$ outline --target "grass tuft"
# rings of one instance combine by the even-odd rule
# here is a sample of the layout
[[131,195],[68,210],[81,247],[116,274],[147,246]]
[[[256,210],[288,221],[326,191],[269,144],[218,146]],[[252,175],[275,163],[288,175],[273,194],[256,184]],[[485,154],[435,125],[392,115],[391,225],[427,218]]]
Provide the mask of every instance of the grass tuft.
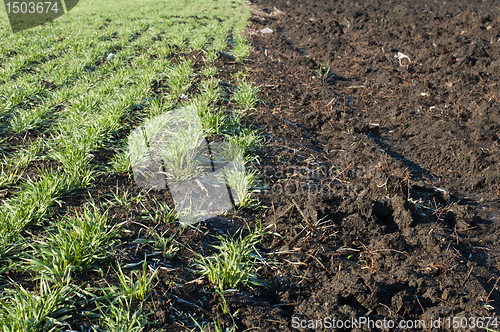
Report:
[[129,301],[145,301],[149,296],[152,282],[158,273],[158,269],[154,270],[150,275],[148,272],[147,257],[145,257],[142,268],[142,272],[136,271],[131,271],[130,277],[125,274],[122,270],[120,264],[118,267],[117,277],[119,281],[120,286],[118,292]]
[[68,300],[73,290],[70,286],[58,287],[51,287],[47,281],[41,280],[39,286],[39,290],[37,293],[31,292],[19,285],[13,284],[13,288],[4,290],[4,294],[0,302],[0,330],[7,332],[28,331],[32,332],[45,331],[54,331],[59,330],[60,326],[65,325],[64,320],[70,318],[71,307]]
[[172,95],[176,97],[180,97],[181,95],[186,93],[191,85],[190,79],[193,74],[193,70],[192,65],[190,60],[185,60],[170,67],[167,72],[168,78],[168,86],[171,90]]
[[55,232],[50,232],[33,246],[32,258],[27,259],[31,270],[35,271],[40,275],[54,283],[62,285],[67,284],[71,273],[83,273],[91,269],[100,270],[99,263],[103,262],[111,255],[117,232],[117,227],[108,226],[108,212],[92,204],[86,204],[81,211],[75,210],[75,216],[66,217],[51,225]]
[[241,230],[236,233],[233,237],[225,236],[216,236],[221,244],[212,246],[220,252],[210,257],[205,257],[200,254],[195,261],[198,269],[198,273],[203,276],[207,276],[211,283],[220,290],[241,286],[246,287],[251,285],[262,286],[262,281],[257,278],[258,264],[261,258],[257,258],[255,245],[259,245],[264,236],[270,234],[274,233],[259,227],[244,237]]
[[242,80],[239,82],[239,86],[234,93],[232,99],[237,107],[243,112],[255,109],[255,105],[259,100],[258,95],[259,91],[258,87],[253,86],[252,84]]
[[122,149],[117,152],[111,159],[110,163],[113,170],[118,173],[129,173],[129,175],[132,171],[132,165],[131,163],[129,151],[126,149]]
[[180,251],[180,247],[174,239],[177,233],[175,233],[169,237],[165,236],[166,232],[161,235],[153,229],[149,229],[147,234],[153,238],[149,238],[143,239],[143,238],[135,240],[134,243],[147,244],[152,245],[156,249],[161,251],[163,257],[170,260],[174,258],[176,254]]
[[[146,317],[142,314],[140,310],[133,311],[130,302],[125,299],[119,298],[105,306],[96,301],[96,306],[100,313],[100,317],[101,325],[105,328],[101,331],[126,332],[139,332],[143,330],[147,323]],[[98,329],[99,332],[102,329]]]

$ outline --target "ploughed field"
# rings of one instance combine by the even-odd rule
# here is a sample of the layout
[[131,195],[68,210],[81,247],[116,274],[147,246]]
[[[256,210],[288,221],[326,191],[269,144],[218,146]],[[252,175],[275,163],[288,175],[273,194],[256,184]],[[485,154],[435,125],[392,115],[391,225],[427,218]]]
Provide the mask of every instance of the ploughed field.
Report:
[[[246,330],[277,331],[309,330],[408,331],[442,330],[471,331],[499,330],[500,296],[500,165],[499,140],[500,8],[495,2],[391,1],[218,1],[192,3],[147,1],[138,4],[82,1],[75,9],[54,22],[12,35],[4,17],[1,22],[0,135],[2,164],[0,183],[0,329],[7,331],[242,331]],[[189,226],[178,221],[195,219],[200,210],[178,206],[173,189],[144,185],[155,170],[143,168],[138,153],[161,153],[167,181],[177,182],[176,176],[198,179],[184,190],[198,197],[210,194],[209,171],[201,169],[198,156],[206,152],[198,143],[190,150],[179,137],[172,119],[183,112],[195,115],[188,134],[207,138],[212,169],[222,161],[239,167],[222,171],[220,182],[229,188],[235,209]],[[170,140],[164,150],[153,150],[147,141],[158,122]],[[228,150],[215,151],[213,147],[228,141]],[[141,150],[130,142],[145,139]]]
[[[260,199],[270,208],[266,214],[284,237],[271,246],[286,267],[279,278],[280,285],[270,294],[272,310],[261,312],[275,330],[311,324],[326,317],[344,320],[354,317],[378,319],[408,320],[423,320],[429,323],[437,319],[496,317],[498,313],[500,265],[499,240],[500,155],[499,150],[500,112],[499,102],[500,46],[499,8],[497,2],[425,1],[298,1],[253,1],[253,14],[248,32],[254,51],[250,65],[256,82],[262,86],[262,103],[251,119],[264,131],[269,145],[260,167],[270,191]],[[485,330],[462,323],[457,330]],[[271,34],[260,34],[259,30],[268,27],[275,31]],[[446,323],[444,330],[453,330],[453,324]],[[378,330],[365,325],[358,330]]]

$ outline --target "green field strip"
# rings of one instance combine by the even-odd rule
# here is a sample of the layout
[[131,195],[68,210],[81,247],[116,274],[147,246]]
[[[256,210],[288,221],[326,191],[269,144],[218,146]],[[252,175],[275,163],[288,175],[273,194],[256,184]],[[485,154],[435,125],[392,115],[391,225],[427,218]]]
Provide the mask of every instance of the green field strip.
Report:
[[[91,73],[83,73],[76,80],[69,82],[69,77],[78,75],[70,73],[64,76],[61,86],[71,84],[75,84],[71,89],[65,91],[66,97],[80,94],[82,90],[87,87],[95,87],[96,83],[106,84],[106,79],[112,79],[115,74],[119,71],[131,70],[127,63],[135,57],[135,52],[131,46],[116,52],[116,59],[112,61],[109,65],[103,66],[98,66],[95,72]],[[15,89],[9,90],[5,85],[0,91],[0,96],[3,96],[4,111],[4,115],[8,114],[6,105],[13,105],[25,102],[27,98],[35,96],[42,101],[40,107],[46,108],[52,108],[58,105],[62,100],[53,101],[50,97],[56,93],[43,88],[35,84],[36,80],[34,82],[26,83],[22,86],[19,86],[15,83],[12,84]],[[82,68],[93,64],[94,59],[91,59],[79,67]],[[53,79],[56,81],[57,77],[46,77],[43,78],[47,80]],[[5,97],[6,91],[11,93],[10,97]],[[127,51],[131,51],[132,55],[127,57]],[[73,72],[82,71],[76,68]],[[59,88],[55,87],[56,92]],[[30,87],[35,90],[29,90]],[[148,36],[143,38],[150,38]]]
[[[42,68],[46,69],[41,71],[35,75],[28,75],[19,80],[19,82],[13,81],[1,86],[0,91],[1,101],[3,110],[10,105],[17,105],[32,98],[38,98],[44,96],[45,89],[34,84],[42,79],[53,83],[57,86],[68,83],[72,80],[78,80],[80,76],[84,74],[84,69],[92,66],[95,61],[108,53],[107,49],[111,49],[118,46],[123,48],[116,54],[119,59],[122,53],[128,49],[130,53],[133,53],[133,45],[127,44],[123,47],[125,40],[120,40],[111,45],[103,43],[92,50],[92,55],[86,55],[83,59],[73,54],[70,62],[63,62],[67,58],[55,59],[47,63],[42,64]],[[197,30],[193,30],[184,35],[180,34],[176,31],[172,36],[178,39],[179,34],[182,39],[176,43],[174,39],[174,44],[182,45],[183,40],[191,40],[196,41],[199,37],[205,35]],[[206,45],[210,37],[207,37],[196,46]],[[223,32],[223,37],[218,44],[222,44],[226,42],[226,37]],[[106,67],[100,66],[99,71],[113,70]],[[144,44],[149,42],[149,36],[143,36]],[[81,53],[85,54],[85,50],[81,50]],[[139,40],[138,45],[142,45]],[[67,57],[72,56],[69,53]],[[118,65],[115,62],[114,66]],[[49,70],[52,73],[48,74]]]
[[[70,100],[71,106],[62,112],[56,128],[56,133],[52,141],[47,142],[47,146],[55,151],[56,160],[61,161],[62,169],[53,174],[48,173],[43,176],[41,182],[30,182],[21,186],[21,193],[15,197],[7,200],[0,208],[0,233],[18,234],[27,225],[49,215],[49,207],[62,195],[72,189],[90,184],[93,177],[93,168],[91,164],[91,152],[102,147],[102,143],[110,138],[110,134],[120,129],[120,119],[127,116],[131,106],[144,101],[149,91],[150,83],[156,78],[157,73],[149,74],[149,80],[144,80],[146,74],[143,67],[134,71],[129,71],[127,76],[121,76],[121,85],[116,85],[109,93],[102,93],[86,94],[78,100]],[[9,236],[4,239],[9,243],[13,237]],[[63,173],[67,174],[64,181],[60,180]],[[133,81],[137,81],[132,87],[128,86]],[[102,100],[110,102],[102,104]],[[126,91],[122,89],[129,87]]]
[[[11,79],[1,86],[0,90],[0,94],[5,96],[7,93],[18,85],[17,81],[23,82],[24,88],[28,85],[35,85],[30,91],[25,92],[20,96],[15,94],[12,98],[16,102],[22,101],[25,96],[34,95],[37,93],[36,83],[43,79],[51,82],[58,86],[78,79],[88,68],[93,67],[95,63],[105,58],[110,52],[109,50],[115,48],[133,48],[132,44],[128,43],[128,37],[110,42],[100,42],[95,40],[91,40],[81,48],[77,49],[77,52],[68,52],[63,56],[57,57],[36,67],[31,69],[37,71],[35,74],[18,75],[17,79]],[[6,70],[3,75],[7,77],[12,74]],[[8,67],[10,63],[5,64]]]
[[13,57],[8,61],[3,60],[3,66],[4,70],[0,74],[0,82],[10,79],[14,80],[23,77],[28,69],[39,72],[43,64],[48,63],[47,67],[55,67],[63,63],[70,63],[82,59],[88,58],[88,52],[96,53],[95,57],[99,56],[98,52],[101,52],[100,56],[104,56],[107,51],[106,48],[121,47],[128,46],[135,42],[130,37],[143,30],[143,28],[134,26],[128,26],[119,33],[113,32],[108,32],[109,36],[104,35],[108,30],[97,33],[90,33],[82,34],[76,37],[66,38],[62,38],[52,43],[50,49],[43,46],[31,48],[29,55],[19,54]]
[[[107,133],[116,130],[119,126],[119,118],[127,115],[125,109],[130,108],[136,101],[136,96],[129,96],[125,95],[125,99],[120,103],[112,99],[118,95],[124,95],[120,87],[116,87],[116,93],[111,93],[100,96],[99,94],[90,95],[85,99],[80,100],[80,103],[74,102],[73,108],[66,111],[68,114],[61,116],[56,127],[57,133],[51,142],[47,142],[48,148],[53,148],[56,143],[69,145],[71,148],[88,153],[99,147],[101,142],[107,137]],[[1,211],[10,211],[16,214],[14,207],[22,207],[26,205],[33,205],[29,197],[21,195],[7,201],[7,209],[0,208]],[[94,103],[90,103],[91,110],[85,104],[89,99],[100,98],[109,98],[112,102],[106,106],[100,106]],[[26,217],[22,217],[24,225],[30,223],[34,218],[31,213],[26,214],[20,209],[22,215],[26,215]],[[68,183],[61,183],[62,191],[64,191],[75,185],[74,179]],[[101,112],[96,112],[92,107],[101,108]],[[22,189],[29,192],[34,185],[33,183],[29,188]],[[86,156],[82,154],[81,158],[85,161]],[[78,177],[77,173],[73,173],[74,178]],[[64,171],[71,171],[69,168]],[[52,192],[59,192],[57,189]],[[33,215],[38,218],[40,215]],[[132,73],[131,78],[136,73]],[[60,175],[55,176],[55,178],[59,177]]]
[[[123,2],[107,1],[99,8],[91,8],[92,1],[82,1],[74,10],[49,25],[58,33],[63,33],[65,26],[88,27],[87,33],[100,32],[103,39],[92,39],[93,43],[81,42],[82,47],[63,54],[60,58],[43,61],[28,69],[38,71],[37,76],[25,71],[14,78],[17,84],[3,90],[0,83],[0,115],[4,115],[2,124],[12,121],[12,110],[16,108],[28,112],[33,109],[27,102],[32,102],[48,111],[51,117],[50,127],[46,131],[53,136],[44,143],[44,157],[59,161],[59,168],[40,172],[39,179],[21,181],[18,194],[4,201],[0,208],[0,273],[22,248],[30,247],[28,269],[40,278],[39,288],[28,291],[13,285],[2,289],[0,311],[0,329],[40,331],[50,330],[77,310],[72,303],[77,291],[80,301],[83,293],[75,287],[79,280],[78,274],[105,266],[106,255],[113,252],[113,236],[107,237],[109,227],[106,213],[102,210],[91,212],[92,208],[80,210],[75,215],[58,217],[48,223],[45,236],[23,239],[20,235],[27,225],[44,221],[54,214],[64,195],[74,189],[91,186],[97,176],[113,171],[93,162],[93,154],[100,149],[118,145],[118,133],[127,132],[133,106],[140,105],[139,113],[151,118],[178,105],[194,105],[205,115],[205,134],[225,134],[248,153],[257,140],[250,128],[238,123],[238,118],[230,118],[214,105],[219,101],[218,81],[208,77],[200,80],[187,102],[179,98],[198,73],[187,69],[188,82],[182,80],[177,91],[166,95],[154,95],[151,90],[152,84],[164,77],[171,88],[174,84],[176,66],[166,57],[173,51],[185,53],[201,48],[225,51],[233,48],[230,38],[239,28],[238,13],[230,10],[231,1],[203,2],[195,7],[191,2],[159,3],[150,0],[141,3],[142,7],[128,10]],[[147,321],[140,313],[131,311],[129,302],[117,301],[112,304],[103,299],[94,304],[99,308],[92,314],[99,320],[94,322],[107,330],[117,330],[126,321],[138,331]],[[42,38],[48,27],[39,27],[19,33],[19,40]],[[232,21],[199,26],[194,22],[201,13],[210,18],[216,17]],[[52,89],[38,90],[30,86],[42,79],[58,83]],[[53,46],[49,52],[59,52],[72,43],[68,41]],[[115,55],[105,66],[94,64],[111,52]],[[140,302],[147,298],[150,288],[144,288],[144,296],[130,298]],[[194,17],[185,19],[171,17],[173,12]],[[112,36],[115,29],[120,31],[119,40]],[[112,23],[106,21],[106,17],[118,17]],[[6,32],[0,20],[0,35]],[[102,30],[97,29],[105,23],[110,23]],[[1,47],[0,54],[6,54],[7,50]],[[19,42],[16,47],[31,44]],[[122,281],[120,291],[126,290]],[[56,115],[52,111],[59,105]],[[87,293],[87,301],[93,301]],[[138,18],[130,21],[129,16]],[[18,71],[27,70],[21,66]],[[134,38],[137,31],[141,35]],[[139,273],[133,278],[141,278]]]

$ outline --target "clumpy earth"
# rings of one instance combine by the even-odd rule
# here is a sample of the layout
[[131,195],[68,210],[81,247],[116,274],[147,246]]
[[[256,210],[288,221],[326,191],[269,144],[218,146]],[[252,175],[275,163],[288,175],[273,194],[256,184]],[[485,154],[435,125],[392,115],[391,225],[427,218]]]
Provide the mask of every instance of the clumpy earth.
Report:
[[[267,331],[292,331],[297,322],[330,318],[345,320],[355,317],[367,317],[376,320],[422,320],[429,324],[437,319],[496,317],[500,312],[500,238],[499,207],[500,187],[499,140],[500,8],[495,1],[473,2],[421,1],[414,3],[403,1],[255,1],[248,33],[254,50],[247,64],[252,79],[260,85],[262,102],[249,119],[266,135],[267,148],[261,151],[261,170],[266,191],[259,195],[260,202],[269,207],[263,219],[267,223],[275,223],[282,236],[267,246],[268,257],[277,263],[259,271],[271,286],[242,301],[239,294],[230,305],[240,309],[240,329],[258,327]],[[466,323],[455,328],[446,322],[442,330],[485,330]],[[352,330],[364,331],[385,329],[366,325]],[[271,34],[260,33],[263,28],[273,29]],[[421,328],[399,330],[426,330]]]

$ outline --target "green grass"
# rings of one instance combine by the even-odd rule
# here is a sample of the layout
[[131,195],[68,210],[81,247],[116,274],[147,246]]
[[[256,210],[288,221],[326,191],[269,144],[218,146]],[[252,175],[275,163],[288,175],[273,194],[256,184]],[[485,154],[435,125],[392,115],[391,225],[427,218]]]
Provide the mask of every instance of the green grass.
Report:
[[20,178],[19,171],[19,167],[10,163],[6,163],[8,164],[4,164],[1,166],[0,175],[0,187],[4,187],[17,182]]
[[35,160],[42,149],[43,141],[29,142],[27,146],[28,147],[19,149],[16,153],[10,153],[5,155],[4,158],[0,164],[0,188],[8,186],[17,183],[17,181],[21,179],[21,174],[23,170],[27,167],[30,162]]
[[191,107],[186,107],[153,118],[144,123],[140,129],[134,131],[129,138],[129,148],[132,166],[136,172],[140,172],[149,178],[143,165],[149,165],[156,177],[161,159],[167,178],[176,181],[183,181],[191,179],[197,176],[201,171],[201,167],[199,161],[195,158],[201,149],[204,138],[199,118],[195,109]]
[[217,319],[212,323],[201,323],[201,324],[193,318],[191,317],[195,324],[197,329],[193,329],[190,331],[203,332],[226,332],[224,331],[231,332],[236,330],[234,328],[230,328],[224,329],[219,319]]
[[117,152],[112,158],[110,161],[111,166],[114,172],[119,173],[130,173],[132,170],[132,165],[130,159],[130,155],[128,149],[124,148],[120,148]]
[[170,260],[174,258],[176,254],[180,251],[180,247],[174,239],[176,235],[176,233],[168,237],[166,236],[166,232],[160,234],[153,229],[149,229],[147,233],[148,233],[148,237],[146,238],[135,239],[134,243],[146,244],[150,245],[157,250],[160,250],[163,257]]
[[16,236],[26,225],[36,222],[41,219],[50,216],[52,212],[51,207],[53,204],[58,202],[61,195],[71,189],[73,185],[72,179],[65,177],[59,172],[41,171],[38,180],[33,180],[29,179],[21,185],[19,193],[15,196],[6,200],[0,208],[0,233],[7,230],[10,231],[12,236]]
[[[100,313],[98,316],[101,322],[101,326],[105,329],[101,331],[127,332],[139,332],[143,330],[147,323],[147,318],[142,314],[140,310],[132,311],[130,302],[125,299],[119,299],[117,300],[105,305],[97,303],[97,308]],[[101,329],[97,329],[99,332]]]
[[167,71],[168,82],[168,86],[171,90],[171,92],[174,96],[179,97],[187,92],[191,85],[191,77],[193,74],[193,70],[191,62],[188,59],[178,64],[171,66]]
[[254,247],[261,242],[264,236],[275,233],[261,228],[257,228],[244,237],[242,231],[238,231],[233,237],[225,236],[218,236],[217,238],[221,244],[212,246],[219,252],[207,258],[200,254],[196,260],[196,265],[198,269],[198,273],[207,277],[212,284],[221,291],[225,289],[240,286],[246,287],[251,286],[259,286],[263,285],[262,281],[257,278],[258,265],[261,260],[257,255],[257,249]]
[[13,116],[10,120],[8,125],[8,129],[16,133],[20,134],[24,132],[38,127],[43,124],[46,117],[51,111],[51,109],[44,107],[33,107],[35,108],[30,110],[20,109],[15,109]]
[[47,236],[38,240],[31,255],[27,260],[31,270],[56,284],[63,285],[69,283],[68,277],[74,273],[84,273],[91,269],[100,269],[100,264],[112,254],[114,244],[116,240],[117,227],[108,226],[108,212],[94,205],[85,205],[81,212],[76,212],[74,216],[69,216],[53,224],[54,232],[49,232]]
[[140,218],[144,221],[148,221],[157,224],[166,224],[175,222],[178,218],[175,208],[170,207],[167,203],[161,202],[155,199],[151,201],[147,201],[143,207]]
[[67,299],[73,290],[70,286],[58,287],[51,287],[47,281],[42,280],[39,284],[39,288],[38,292],[31,292],[21,286],[13,284],[11,288],[4,289],[0,304],[0,330],[7,332],[22,331],[31,331],[35,332],[42,331],[54,331],[63,324],[64,320],[70,317],[71,306]]
[[259,89],[252,84],[243,79],[238,82],[238,88],[234,92],[234,94],[232,98],[235,104],[241,112],[244,112],[255,109],[255,106],[259,99],[258,97]]
[[223,174],[224,174],[225,181],[233,191],[233,198],[236,204],[242,207],[249,206],[256,202],[255,200],[250,197],[251,192],[250,191],[253,186],[254,186],[257,179],[257,172],[253,170],[246,171],[241,160],[241,163],[235,163],[228,167],[224,168]]
[[246,59],[250,57],[251,46],[249,45],[247,40],[240,34],[236,34],[234,40],[234,45],[232,49],[232,53],[235,57],[237,61],[241,61]]
[[118,267],[117,277],[119,281],[119,287],[117,290],[119,294],[125,298],[130,301],[139,300],[137,301],[142,301],[146,300],[149,296],[150,290],[152,287],[152,283],[158,272],[158,268],[151,273],[150,274],[148,270],[147,257],[145,257],[142,267],[142,271],[132,271],[129,276],[124,273],[120,265]]
[[[220,52],[230,53],[240,62],[250,55],[250,46],[242,34],[250,14],[243,1],[222,0],[161,2],[153,0],[140,1],[81,0],[73,10],[52,22],[15,34],[11,33],[4,7],[0,5],[0,131],[5,133],[0,152],[0,190],[9,194],[0,202],[0,277],[6,272],[29,274],[36,283],[24,288],[13,281],[3,285],[0,291],[0,331],[50,331],[76,329],[65,323],[85,306],[94,331],[140,331],[150,324],[141,303],[151,303],[151,295],[157,286],[158,266],[151,268],[145,260],[140,271],[127,271],[119,262],[130,244],[153,250],[162,261],[183,259],[185,244],[179,239],[185,227],[176,232],[156,231],[156,227],[171,227],[180,218],[176,208],[158,199],[151,199],[147,193],[112,186],[98,197],[86,197],[97,183],[113,176],[132,175],[133,166],[143,162],[145,146],[129,150],[134,131],[140,124],[153,144],[161,144],[160,154],[171,180],[188,180],[200,175],[202,162],[197,156],[205,137],[223,139],[241,151],[226,151],[226,158],[238,158],[238,168],[226,171],[226,180],[235,192],[237,202],[242,206],[249,205],[252,185],[257,176],[250,166],[258,161],[254,153],[261,139],[255,130],[241,123],[243,114],[256,106],[258,89],[246,81],[238,81],[233,100],[236,110],[227,111],[229,101],[223,99],[217,62]],[[198,259],[208,264],[209,280],[222,288],[233,285],[257,285],[256,272],[258,268],[254,247],[262,238],[260,231],[253,231],[253,235],[221,238],[220,253],[213,257]],[[183,117],[184,132],[155,119],[159,117],[171,121],[172,109],[191,109],[192,118]],[[147,225],[144,237],[122,241],[131,223]],[[184,54],[201,49],[206,64],[199,68]],[[37,137],[23,145],[10,145],[14,135]],[[99,276],[103,283],[84,286],[88,276]],[[130,216],[116,218],[116,209],[130,209]],[[193,221],[201,213],[194,202],[190,211]],[[177,132],[166,141],[168,130]],[[159,82],[163,83],[157,92],[152,87]],[[114,274],[112,266],[119,266]]]

